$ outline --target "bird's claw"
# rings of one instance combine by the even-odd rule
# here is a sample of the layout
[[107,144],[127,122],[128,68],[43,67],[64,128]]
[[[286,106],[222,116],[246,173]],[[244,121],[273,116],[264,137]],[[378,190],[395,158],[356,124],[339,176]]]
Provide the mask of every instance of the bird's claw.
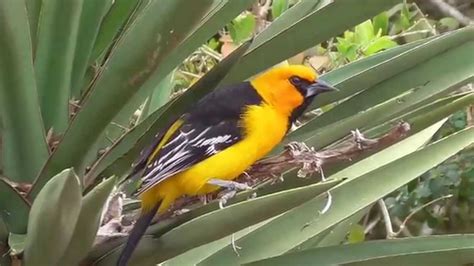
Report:
[[275,174],[271,174],[272,178],[272,182],[271,183],[272,185],[275,184],[284,182],[284,178],[282,174],[279,175]]
[[233,185],[234,185],[234,189],[237,190],[250,190],[253,188],[246,183],[242,183],[234,182]]
[[233,181],[224,180],[216,179],[211,179],[206,183],[213,185],[228,189],[227,190],[227,192],[220,197],[219,204],[219,208],[223,208],[227,201],[236,195],[237,191],[242,190],[252,190],[252,187],[245,183],[241,183]]
[[219,205],[220,209],[223,209],[229,200],[235,196],[237,192],[236,190],[229,190],[220,197],[219,201]]
[[233,181],[224,180],[216,179],[211,179],[206,183],[231,190],[250,190],[253,188],[246,183],[241,183]]

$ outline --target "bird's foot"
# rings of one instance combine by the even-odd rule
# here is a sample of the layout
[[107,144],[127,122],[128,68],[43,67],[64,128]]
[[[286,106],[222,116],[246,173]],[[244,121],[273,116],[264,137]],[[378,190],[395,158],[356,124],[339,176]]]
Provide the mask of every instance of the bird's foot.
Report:
[[230,190],[226,192],[220,196],[219,201],[219,208],[222,209],[224,208],[228,201],[229,200],[233,198],[237,193],[237,191],[235,190]]
[[233,181],[224,180],[216,179],[210,179],[207,183],[211,185],[220,186],[218,187],[226,188],[225,192],[222,195],[219,200],[219,207],[222,209],[227,204],[228,200],[234,197],[237,193],[237,191],[242,190],[250,190],[253,188],[251,187],[245,183],[241,183]]
[[241,183],[233,181],[224,180],[216,179],[209,179],[207,183],[211,185],[213,185],[217,186],[231,190],[250,190],[253,188],[251,187],[245,183]]
[[201,195],[200,194],[199,199],[203,205],[206,205],[208,202],[208,198],[206,194],[205,195]]
[[283,174],[271,174],[272,178],[271,185],[284,182],[284,179]]

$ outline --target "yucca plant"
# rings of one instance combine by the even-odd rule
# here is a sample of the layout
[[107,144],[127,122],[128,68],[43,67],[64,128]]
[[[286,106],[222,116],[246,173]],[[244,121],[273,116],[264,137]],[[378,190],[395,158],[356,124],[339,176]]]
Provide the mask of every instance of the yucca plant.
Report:
[[[378,0],[300,1],[282,14],[263,31],[224,59],[182,95],[171,100],[170,74],[188,56],[229,22],[252,4],[252,0],[208,0],[196,1],[174,0],[70,0],[2,0],[0,4],[0,77],[1,154],[0,202],[0,265],[114,265],[126,236],[106,228],[109,212],[103,214],[104,204],[122,196],[111,193],[158,131],[191,104],[216,87],[245,79],[370,18],[400,2],[396,0]],[[296,141],[318,150],[332,150],[347,142],[352,129],[359,142],[367,137],[379,140],[390,135],[397,123],[404,121],[405,138],[398,143],[363,153],[354,160],[323,166],[326,180],[299,178],[297,171],[285,171],[284,182],[273,185],[260,185],[255,198],[248,200],[245,193],[238,195],[233,203],[222,209],[214,202],[168,218],[150,228],[132,258],[131,265],[152,265],[163,263],[168,265],[307,264],[402,264],[447,260],[450,265],[472,262],[473,235],[405,239],[338,246],[353,223],[359,221],[374,202],[460,151],[474,141],[474,129],[469,128],[428,145],[430,139],[450,114],[474,102],[474,93],[455,94],[456,89],[474,79],[474,28],[468,28],[396,47],[338,68],[320,77],[340,88],[339,92],[320,97],[313,106],[327,106],[324,113],[296,129],[273,155],[283,151],[285,144]],[[139,207],[136,201],[128,201],[116,211],[127,215]]]

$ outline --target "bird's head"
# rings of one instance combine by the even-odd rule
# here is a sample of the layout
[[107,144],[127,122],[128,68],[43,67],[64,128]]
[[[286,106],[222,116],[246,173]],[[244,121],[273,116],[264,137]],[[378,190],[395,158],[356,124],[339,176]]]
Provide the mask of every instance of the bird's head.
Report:
[[251,81],[252,86],[257,90],[265,102],[275,107],[277,110],[294,119],[301,115],[315,97],[319,94],[337,89],[318,79],[316,72],[312,68],[301,65],[290,65],[288,66],[282,66],[273,68],[267,71],[255,78]]

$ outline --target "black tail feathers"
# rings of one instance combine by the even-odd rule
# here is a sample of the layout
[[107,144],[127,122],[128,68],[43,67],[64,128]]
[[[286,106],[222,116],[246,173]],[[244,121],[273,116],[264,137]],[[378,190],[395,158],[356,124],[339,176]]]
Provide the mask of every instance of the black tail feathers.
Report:
[[119,259],[116,266],[126,266],[133,253],[146,230],[150,224],[158,209],[162,202],[158,202],[154,208],[146,213],[142,213],[136,222],[129,236],[126,244],[120,255]]

